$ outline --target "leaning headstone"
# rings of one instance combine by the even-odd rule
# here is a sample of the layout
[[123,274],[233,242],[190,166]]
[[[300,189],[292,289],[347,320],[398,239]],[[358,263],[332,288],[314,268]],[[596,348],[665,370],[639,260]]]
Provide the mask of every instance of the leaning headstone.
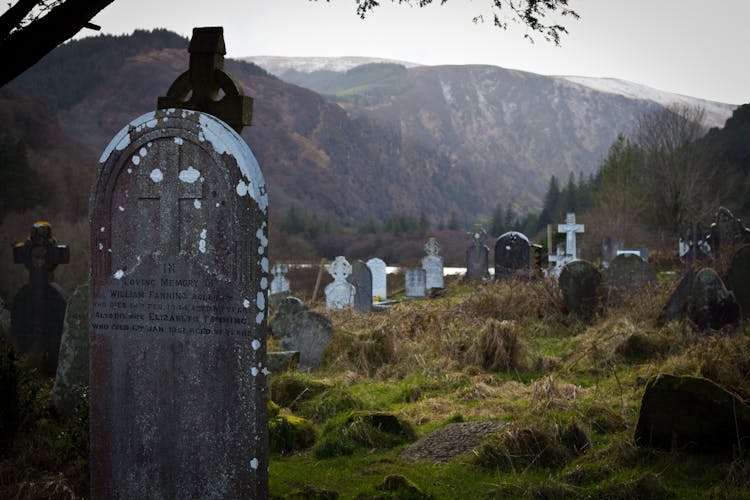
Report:
[[195,28],[190,45],[190,69],[177,79],[159,105],[204,108],[213,114],[183,109],[160,109],[137,118],[118,132],[103,153],[91,201],[91,340],[90,453],[91,498],[266,498],[268,494],[268,430],[265,357],[268,278],[266,185],[256,159],[239,134],[218,116],[224,116],[236,129],[249,122],[251,101],[223,69],[224,44],[221,28]]
[[661,324],[682,318],[686,314],[688,305],[691,297],[693,283],[695,278],[695,272],[692,266],[687,269],[685,274],[681,279],[669,299],[667,303],[662,310],[658,319],[659,323]]
[[56,371],[65,312],[67,301],[63,289],[54,282],[53,272],[58,265],[69,263],[70,253],[67,246],[59,245],[53,236],[50,224],[46,222],[36,222],[32,227],[30,236],[26,241],[18,243],[13,247],[14,262],[25,266],[29,273],[29,282],[22,286],[15,297],[11,313],[11,330],[12,338],[19,350],[28,356],[31,363],[40,368],[48,375],[54,375]]
[[624,289],[630,289],[656,281],[656,273],[652,266],[637,255],[617,255],[611,262],[605,274],[605,280],[608,286]]
[[426,271],[420,267],[418,268],[407,268],[404,270],[405,280],[405,296],[408,298],[422,298],[426,296]]
[[489,273],[488,269],[489,261],[489,248],[482,243],[487,234],[483,228],[477,226],[469,233],[471,244],[466,250],[466,265],[467,269],[465,279],[469,281],[479,281],[489,278]]
[[65,315],[58,362],[58,366],[52,392],[55,407],[61,415],[68,415],[80,401],[80,388],[89,386],[89,285],[78,286],[69,299]]
[[374,302],[381,302],[387,300],[387,273],[386,264],[382,259],[376,258],[372,258],[367,261],[367,266],[369,267],[372,274],[372,298]]
[[576,260],[565,265],[563,268],[559,278],[559,283],[565,304],[568,311],[584,318],[591,318],[594,314],[598,305],[598,290],[601,283],[601,274],[597,268],[588,261],[580,260]]
[[361,313],[367,314],[371,311],[372,300],[373,280],[372,273],[366,263],[360,260],[356,260],[352,265],[352,273],[347,280],[355,287],[355,291],[352,308]]
[[424,248],[427,255],[421,260],[421,267],[425,270],[426,280],[426,286],[427,290],[444,288],[444,275],[443,258],[439,255],[440,251],[440,246],[435,238],[431,236],[426,243]]
[[326,308],[329,310],[343,309],[348,307],[352,307],[356,290],[354,286],[346,280],[351,275],[352,267],[343,256],[339,256],[327,267],[329,274],[333,277],[334,281],[326,286],[325,290],[326,300]]
[[291,292],[290,291],[290,286],[289,281],[286,277],[288,270],[287,264],[277,263],[271,268],[271,274],[273,278],[270,285],[270,294],[273,295]]
[[528,277],[531,269],[531,246],[529,240],[524,234],[514,231],[510,231],[498,237],[495,243],[495,280],[517,276],[524,277]]
[[329,319],[322,315],[311,311],[297,297],[287,297],[281,301],[277,311],[270,322],[270,328],[274,338],[279,339],[282,350],[299,352],[298,365],[300,370],[307,370],[317,368],[322,361],[324,352],[331,340],[333,328]]
[[702,331],[707,332],[712,329],[717,330],[727,325],[738,324],[741,320],[740,307],[735,298],[734,294],[727,289],[718,274],[712,268],[703,268],[695,276],[692,286],[690,299],[687,306],[687,311],[690,319]]
[[733,256],[727,279],[727,286],[734,294],[736,299],[740,305],[745,322],[750,316],[750,244],[740,248]]

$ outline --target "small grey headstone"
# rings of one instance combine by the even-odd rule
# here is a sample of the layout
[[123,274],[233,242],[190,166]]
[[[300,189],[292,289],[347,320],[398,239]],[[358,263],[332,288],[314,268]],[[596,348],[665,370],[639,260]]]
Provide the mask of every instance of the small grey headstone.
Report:
[[346,259],[342,256],[338,256],[332,264],[328,265],[328,272],[333,277],[334,281],[326,286],[325,290],[326,300],[326,308],[329,310],[343,309],[348,307],[352,307],[356,291],[355,287],[346,279],[351,275],[352,267]]
[[710,234],[707,240],[714,258],[718,258],[723,253],[729,252],[735,247],[746,243],[750,243],[750,230],[729,210],[721,206],[715,216],[715,220],[710,227]]
[[372,303],[373,277],[369,267],[362,260],[356,260],[352,266],[352,272],[348,280],[355,288],[355,293],[353,303],[353,309],[359,312],[366,314],[370,312]]
[[271,274],[273,278],[270,287],[270,294],[272,295],[290,292],[290,285],[286,275],[288,271],[288,266],[281,263],[276,263],[271,269]]
[[531,248],[529,240],[524,234],[514,231],[510,231],[498,237],[495,243],[495,280],[515,276],[527,277],[531,269]]
[[444,288],[444,273],[443,258],[439,255],[440,247],[436,239],[430,237],[424,247],[427,254],[421,261],[421,265],[426,274],[426,290],[437,288]]
[[66,310],[59,354],[58,365],[52,393],[55,406],[59,413],[63,415],[69,414],[78,402],[80,386],[89,386],[89,285],[84,285],[77,287],[70,298]]
[[470,281],[487,279],[489,276],[488,265],[489,267],[489,248],[483,244],[483,240],[487,232],[480,228],[475,228],[475,231],[470,232],[471,244],[466,250],[466,264],[467,270],[465,279]]
[[651,265],[643,260],[639,255],[617,255],[611,262],[605,274],[605,280],[609,286],[625,289],[632,289],[654,281],[656,280],[656,273]]
[[324,352],[332,337],[333,328],[329,319],[322,315],[311,311],[296,297],[287,297],[281,303],[278,310],[269,323],[274,337],[280,341],[281,350],[290,351],[299,351],[299,360],[298,365],[300,370],[307,370],[317,368],[322,361]]
[[601,274],[595,266],[588,261],[580,260],[577,260],[567,263],[563,268],[559,278],[559,283],[565,304],[568,311],[584,318],[591,318],[594,314],[598,305],[598,290],[601,283]]
[[743,317],[746,322],[750,317],[750,244],[742,247],[734,254],[728,274],[727,282],[727,286],[734,294],[736,299],[740,305]]
[[426,296],[426,271],[420,267],[418,268],[406,268],[404,272],[405,276],[405,296],[408,298],[422,298]]
[[367,261],[367,265],[370,269],[372,274],[372,287],[373,301],[383,301],[387,300],[387,273],[386,264],[382,259],[376,258],[372,258]]
[[719,329],[727,325],[738,324],[741,320],[740,307],[735,298],[734,294],[727,289],[718,274],[712,268],[703,268],[695,276],[687,309],[689,317],[701,331],[708,331],[712,329]]

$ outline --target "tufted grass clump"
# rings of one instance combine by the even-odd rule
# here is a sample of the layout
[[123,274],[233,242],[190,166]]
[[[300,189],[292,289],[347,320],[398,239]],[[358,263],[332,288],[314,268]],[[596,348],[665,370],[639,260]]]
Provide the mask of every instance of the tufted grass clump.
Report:
[[521,340],[520,329],[515,321],[499,321],[494,318],[488,318],[478,333],[477,338],[472,350],[474,362],[485,370],[495,372],[499,371],[510,372],[514,370],[522,370],[528,367],[528,350]]
[[308,374],[297,372],[285,372],[280,374],[271,376],[269,396],[270,400],[276,403],[280,406],[296,411],[303,402],[314,398],[332,387],[330,384],[315,378]]
[[365,408],[365,404],[347,388],[335,386],[327,389],[313,397],[305,400],[300,403],[297,410],[300,415],[317,423],[322,423],[334,416],[341,413],[354,410],[361,410]]
[[375,412],[359,411],[345,414],[330,420],[324,427],[321,438],[314,450],[316,458],[329,458],[344,455],[351,455],[359,448],[374,449],[386,449],[416,440],[416,434],[411,424],[388,412]]

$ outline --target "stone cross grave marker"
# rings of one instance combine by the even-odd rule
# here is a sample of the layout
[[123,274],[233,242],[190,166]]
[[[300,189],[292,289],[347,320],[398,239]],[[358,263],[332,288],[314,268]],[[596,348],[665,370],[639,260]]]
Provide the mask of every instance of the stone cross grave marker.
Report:
[[472,230],[468,234],[472,244],[466,250],[466,265],[467,269],[465,279],[470,281],[487,279],[489,276],[488,265],[489,267],[489,248],[482,243],[487,236],[487,233],[485,229],[478,225]]
[[578,252],[576,244],[576,234],[581,234],[585,232],[585,226],[576,223],[575,213],[568,213],[566,216],[566,224],[558,224],[558,233],[562,233],[566,234],[566,241],[564,255],[557,251],[555,255],[550,254],[548,258],[550,263],[554,263],[554,267],[549,274],[559,276],[562,269],[566,264],[574,260],[578,259]]
[[353,301],[353,309],[359,312],[367,314],[371,311],[372,299],[373,279],[371,270],[364,261],[358,260],[352,264],[352,272],[348,280],[355,288],[355,293]]
[[730,254],[734,246],[746,243],[750,243],[750,229],[746,228],[740,219],[734,216],[732,212],[724,207],[720,207],[715,216],[715,220],[710,227],[710,234],[707,239],[713,258],[718,258],[724,252]]
[[271,273],[273,277],[270,286],[270,294],[273,295],[281,293],[290,292],[290,286],[289,281],[286,277],[286,273],[288,272],[288,265],[281,263],[276,263],[271,269]]
[[[198,111],[171,108],[154,111],[133,120],[114,137],[101,156],[99,173],[91,197],[91,305],[90,368],[91,498],[265,498],[268,494],[268,455],[266,377],[267,296],[269,264],[267,254],[267,197],[264,179],[254,155],[236,131],[217,117]],[[246,109],[250,98],[238,96],[240,89],[221,68],[225,51],[221,28],[195,28],[190,45],[191,67],[177,82],[199,100],[203,91],[218,97],[221,89],[227,95],[217,103]],[[207,69],[195,65],[212,61],[209,83],[194,80]]]
[[329,274],[333,277],[334,281],[326,286],[325,290],[327,310],[338,309],[343,309],[348,307],[352,307],[356,290],[354,286],[346,280],[352,274],[352,265],[342,256],[337,256],[333,263],[327,266]]
[[367,266],[369,267],[372,274],[372,297],[373,301],[385,301],[387,298],[387,273],[386,264],[381,258],[372,258],[367,261]]
[[56,371],[67,300],[64,292],[60,286],[53,282],[55,269],[58,265],[69,263],[70,253],[67,246],[59,245],[53,236],[51,225],[47,222],[39,221],[32,226],[30,236],[26,241],[18,243],[13,247],[14,262],[25,266],[29,273],[29,282],[21,287],[15,298],[11,314],[11,328],[13,340],[17,343],[20,351],[27,354],[33,364],[43,369],[46,374],[54,375]]
[[421,265],[426,274],[426,286],[427,290],[444,287],[444,279],[443,258],[439,255],[440,251],[440,245],[434,237],[430,237],[426,243],[424,248],[427,255],[421,261]]
[[516,276],[528,277],[531,269],[531,246],[529,240],[524,234],[514,231],[510,231],[497,238],[495,245],[495,280]]
[[299,352],[298,361],[298,367],[301,371],[317,368],[323,360],[324,352],[331,340],[333,328],[329,319],[323,315],[310,311],[298,298],[289,296],[281,301],[277,311],[272,320],[271,326],[274,337],[279,340],[281,349],[288,351],[295,351]]
[[405,296],[408,298],[422,298],[426,296],[426,272],[422,267],[406,268],[404,272],[405,274]]

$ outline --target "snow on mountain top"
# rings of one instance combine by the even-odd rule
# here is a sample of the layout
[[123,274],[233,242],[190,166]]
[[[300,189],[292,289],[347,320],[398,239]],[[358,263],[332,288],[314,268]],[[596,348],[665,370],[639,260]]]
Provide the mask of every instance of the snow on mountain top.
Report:
[[710,127],[723,127],[727,119],[731,117],[733,110],[738,106],[731,104],[721,103],[668,92],[656,89],[643,85],[623,80],[612,78],[604,78],[573,76],[556,76],[555,78],[581,85],[597,91],[619,95],[632,98],[652,101],[664,106],[675,105],[685,105],[693,107],[702,107],[705,111],[705,123]]
[[351,56],[341,57],[295,57],[273,56],[248,56],[239,59],[246,61],[251,62],[263,68],[267,71],[277,76],[281,76],[286,70],[294,70],[305,73],[311,73],[315,71],[324,71],[345,72],[357,66],[373,63],[390,63],[402,65],[408,68],[413,67],[420,66],[420,64],[409,62],[383,58]]

